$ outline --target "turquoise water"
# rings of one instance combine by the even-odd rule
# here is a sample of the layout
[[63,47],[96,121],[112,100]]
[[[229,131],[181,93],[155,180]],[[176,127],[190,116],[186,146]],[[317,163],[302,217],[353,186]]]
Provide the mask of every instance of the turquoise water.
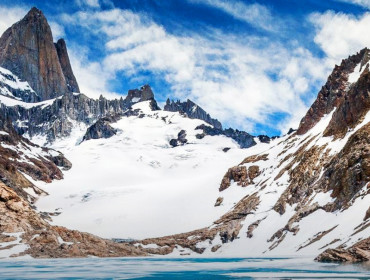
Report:
[[202,279],[272,279],[370,279],[370,264],[354,265],[324,264],[315,262],[310,259],[268,258],[88,258],[86,259],[72,259],[20,260],[14,259],[0,260],[0,279],[187,279],[191,280]]

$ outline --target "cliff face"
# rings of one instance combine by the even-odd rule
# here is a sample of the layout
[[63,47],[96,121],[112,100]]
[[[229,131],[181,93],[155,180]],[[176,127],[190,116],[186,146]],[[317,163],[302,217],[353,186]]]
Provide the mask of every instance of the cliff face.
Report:
[[[339,106],[344,102],[348,103],[349,99],[353,98],[353,91],[357,91],[357,89],[353,89],[352,86],[353,82],[350,76],[351,73],[358,72],[354,74],[357,75],[366,69],[370,58],[370,53],[369,49],[365,48],[358,53],[349,57],[349,58],[343,60],[340,66],[336,65],[331,75],[329,76],[327,81],[318,94],[317,98],[308,111],[302,120],[297,131],[297,134],[301,135],[305,133],[310,129],[315,126],[324,115],[330,113],[334,108]],[[348,113],[347,118],[351,117]],[[338,119],[337,124],[341,123]],[[335,113],[339,115],[339,112]],[[359,119],[355,117],[356,120]]]
[[59,39],[55,45],[57,52],[59,60],[68,88],[70,92],[76,92],[76,93],[80,92],[78,84],[71,67],[68,53],[66,45],[64,39]]
[[[16,23],[4,32],[0,39],[0,66],[9,70],[23,80],[27,81],[36,94],[31,96],[21,96],[22,100],[29,102],[35,102],[50,99],[64,94],[72,90],[78,91],[78,86],[69,64],[69,61],[65,46],[64,41],[57,42],[57,49],[54,44],[50,27],[45,17],[41,11],[36,8],[32,8],[26,16],[20,21]],[[57,50],[59,50],[59,57]]]

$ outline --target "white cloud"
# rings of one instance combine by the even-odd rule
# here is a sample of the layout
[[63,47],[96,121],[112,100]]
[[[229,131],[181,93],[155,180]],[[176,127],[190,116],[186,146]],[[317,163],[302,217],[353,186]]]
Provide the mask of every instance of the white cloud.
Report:
[[27,14],[28,10],[24,7],[17,6],[13,7],[10,7],[0,6],[0,34],[2,35],[11,25],[20,20]]
[[53,21],[49,22],[50,27],[52,31],[53,37],[55,41],[60,38],[64,37],[65,35],[65,31],[63,26]]
[[[104,92],[107,81],[114,78],[121,70],[125,75],[135,81],[141,71],[149,71],[159,79],[164,79],[171,85],[172,93],[168,93],[169,97],[182,99],[189,98],[198,103],[212,115],[227,123],[236,124],[253,133],[255,123],[263,123],[286,131],[290,126],[297,127],[299,121],[307,109],[307,105],[303,101],[313,84],[322,83],[328,67],[304,48],[285,46],[263,39],[227,35],[217,30],[210,30],[206,35],[191,33],[181,36],[170,34],[164,28],[143,15],[120,9],[114,9],[107,11],[83,12],[72,15],[64,15],[64,21],[77,25],[97,34],[101,40],[105,40],[106,56],[102,63],[94,63],[84,68],[86,79],[78,78],[80,85],[88,84],[83,91]],[[277,124],[271,124],[270,116],[277,113],[285,113],[290,117]],[[93,78],[88,75],[98,75],[94,89],[90,89]],[[77,74],[85,63],[73,67],[77,76],[82,74]]]
[[355,16],[341,13],[335,13],[330,11],[322,14],[316,12],[310,16],[310,21],[314,24],[317,33],[314,39],[315,43],[319,45],[333,63],[339,63],[342,59],[359,51],[365,47],[370,47],[370,36],[368,36],[370,21],[370,13],[366,13],[360,16],[356,17]]
[[246,22],[256,27],[271,31],[276,29],[277,20],[273,18],[270,10],[266,6],[256,3],[250,4],[246,4],[242,2],[238,1],[216,0],[188,0],[189,2],[194,3],[205,5],[221,10],[226,13],[230,15],[236,19]]
[[108,88],[107,84],[112,77],[112,73],[107,72],[103,69],[101,64],[97,62],[92,62],[88,60],[86,53],[87,53],[87,49],[80,46],[71,46],[68,50],[72,68],[80,87],[80,91],[90,97],[97,99],[100,95],[104,95],[108,99],[116,98],[120,98],[121,96],[115,93],[111,92],[106,89]]
[[370,1],[368,0],[336,0],[338,1],[352,4],[362,6],[362,7],[370,9]]
[[86,6],[94,8],[100,8],[100,5],[99,0],[75,0],[76,4],[79,6]]

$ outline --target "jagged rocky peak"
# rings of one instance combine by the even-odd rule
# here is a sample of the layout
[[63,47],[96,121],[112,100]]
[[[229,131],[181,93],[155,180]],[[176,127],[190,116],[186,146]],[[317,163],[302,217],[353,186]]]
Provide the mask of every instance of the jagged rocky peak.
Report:
[[[344,103],[348,103],[348,99],[354,98],[361,89],[358,87],[361,87],[360,82],[364,87],[367,83],[364,80],[368,74],[369,70],[370,50],[366,47],[356,54],[348,57],[347,59],[342,60],[340,66],[336,65],[333,70],[326,83],[319,92],[317,98],[301,121],[296,134],[300,135],[304,134],[318,123],[323,116],[330,113],[335,107],[340,108]],[[337,111],[341,111],[338,108]]]
[[55,44],[60,64],[61,64],[62,70],[66,80],[68,89],[72,92],[80,92],[80,90],[76,79],[72,70],[72,68],[70,62],[66,44],[64,38],[60,38]]
[[[13,25],[4,32],[0,39],[0,66],[9,70],[23,80],[27,81],[35,92],[33,96],[20,97],[23,101],[32,102],[46,100],[60,96],[70,91],[78,91],[78,86],[69,63],[68,55],[64,41],[61,41],[54,45],[52,33],[49,25],[42,11],[34,7],[27,14],[23,19]],[[58,56],[57,48],[59,52]]]
[[127,94],[126,100],[129,101],[133,103],[141,102],[142,101],[153,100],[154,98],[154,94],[150,86],[149,85],[145,85],[138,89],[132,89],[128,91],[128,96]]
[[147,84],[138,89],[132,89],[128,91],[128,94],[124,101],[127,105],[128,106],[129,106],[136,103],[146,101],[150,101],[150,105],[152,110],[160,110],[160,109],[154,97],[154,94],[151,88],[148,84]]
[[189,118],[194,119],[199,119],[204,121],[210,124],[215,128],[218,129],[222,129],[222,124],[216,119],[211,118],[211,116],[203,109],[192,101],[188,99],[187,100],[186,102],[180,102],[179,100],[175,101],[168,99],[167,100],[163,110],[173,112],[178,112],[186,114]]

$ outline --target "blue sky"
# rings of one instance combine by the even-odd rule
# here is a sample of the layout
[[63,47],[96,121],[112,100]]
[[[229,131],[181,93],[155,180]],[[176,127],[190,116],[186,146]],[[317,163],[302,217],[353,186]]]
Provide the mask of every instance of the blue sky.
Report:
[[275,0],[253,1],[199,0],[129,0],[123,1],[99,0],[43,1],[2,0],[0,6],[0,32],[18,20],[34,5],[43,11],[49,20],[55,40],[61,37],[66,39],[74,71],[83,92],[92,97],[97,97],[101,94],[110,97],[126,94],[128,89],[135,88],[147,83],[151,85],[159,102],[164,102],[167,97],[183,100],[192,99],[226,126],[242,129],[254,134],[278,135],[286,132],[291,127],[296,127],[321,88],[332,68],[344,58],[370,45],[369,29],[370,25],[370,0]]

